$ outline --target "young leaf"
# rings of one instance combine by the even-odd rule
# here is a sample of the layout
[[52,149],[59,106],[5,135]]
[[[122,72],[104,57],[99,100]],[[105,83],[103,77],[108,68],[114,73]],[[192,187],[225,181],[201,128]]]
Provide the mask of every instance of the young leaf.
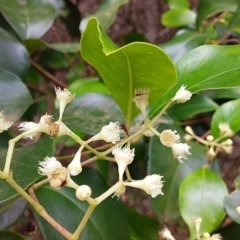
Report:
[[178,61],[176,65],[178,73],[178,80],[177,84],[160,99],[154,104],[150,110],[149,115],[151,118],[155,116],[170,99],[173,98],[176,93],[182,85],[186,85],[186,89],[194,93],[204,90],[211,89],[239,87],[240,83],[240,55],[238,54],[240,50],[240,45],[230,46],[222,46],[206,45],[197,48],[191,51],[185,55]]
[[195,218],[199,217],[203,220],[200,228],[200,236],[205,232],[211,232],[219,226],[225,215],[225,212],[223,206],[223,199],[227,194],[227,189],[225,184],[221,178],[213,172],[205,168],[200,169],[196,170],[186,177],[182,182],[180,186],[179,193],[179,203],[181,215],[188,226],[190,233],[190,240],[196,239],[196,231],[194,221]]
[[237,132],[240,128],[240,99],[236,99],[238,100],[233,100],[226,103],[220,106],[213,115],[211,123],[211,133],[214,137],[218,137],[220,134],[219,124],[222,123],[228,123],[230,127],[233,132]]
[[[100,205],[96,207],[85,227],[79,239],[80,240],[88,239],[89,240],[117,240],[130,239],[129,237],[127,217],[123,204],[116,198],[109,197],[103,201]],[[87,203],[77,199],[75,195],[75,190],[71,188],[65,187],[59,190],[55,190],[47,185],[44,185],[36,191],[38,199],[52,217],[70,232],[74,232],[82,219],[87,208]],[[87,185],[91,187],[93,194],[93,198],[98,196],[105,192],[108,188],[108,187],[103,179],[95,170],[88,168],[84,168],[80,175],[72,179],[79,185]],[[59,234],[53,227],[37,214],[35,216],[41,229],[45,239],[54,239],[63,240],[66,239]]]
[[95,67],[102,77],[106,85],[123,112],[126,119],[126,124],[128,127],[133,119],[139,112],[132,100],[134,96],[135,89],[140,88],[150,88],[149,101],[150,105],[165,94],[176,82],[176,74],[174,65],[169,58],[161,49],[154,45],[146,43],[133,43],[120,48],[117,47],[108,37],[103,31],[95,18],[89,19],[89,21],[86,29],[82,36],[81,43],[81,53],[83,58],[88,62]]
[[0,8],[2,13],[4,17],[8,22],[21,39],[36,38],[40,38],[51,26],[57,14],[57,10],[47,1],[43,0],[19,1],[0,0]]

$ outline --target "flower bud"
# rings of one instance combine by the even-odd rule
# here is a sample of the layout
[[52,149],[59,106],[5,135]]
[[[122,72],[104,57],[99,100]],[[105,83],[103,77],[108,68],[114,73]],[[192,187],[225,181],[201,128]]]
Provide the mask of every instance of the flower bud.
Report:
[[90,187],[86,185],[82,185],[78,187],[76,191],[76,196],[79,200],[83,201],[87,200],[90,196],[91,198],[92,191]]
[[81,159],[81,154],[82,148],[78,148],[80,149],[78,150],[70,164],[67,166],[69,167],[67,167],[70,174],[70,175],[75,176],[82,172]]

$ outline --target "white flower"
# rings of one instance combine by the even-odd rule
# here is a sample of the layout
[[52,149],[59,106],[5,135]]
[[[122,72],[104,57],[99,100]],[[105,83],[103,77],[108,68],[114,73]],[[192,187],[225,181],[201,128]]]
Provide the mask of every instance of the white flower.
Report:
[[226,136],[230,137],[234,135],[234,133],[231,129],[228,123],[219,123],[218,127],[219,127],[222,137],[223,136],[228,137]]
[[39,162],[40,167],[38,169],[38,173],[41,175],[43,175],[47,176],[51,187],[58,189],[60,188],[68,182],[68,172],[66,168],[62,166],[60,162],[55,159],[57,158],[53,157],[49,158],[50,157],[46,157],[43,162]]
[[112,153],[117,164],[118,164],[119,180],[120,181],[122,181],[123,175],[127,165],[129,165],[133,160],[135,155],[134,153],[135,149],[131,149],[127,146],[122,148],[118,146],[116,146],[112,151]]
[[76,196],[79,200],[84,201],[86,200],[91,196],[92,192],[91,188],[89,186],[85,185],[82,185],[78,187],[76,191]]
[[135,89],[135,97],[132,99],[135,104],[137,108],[139,108],[143,115],[144,116],[146,116],[146,110],[149,104],[148,100],[150,91],[150,89],[146,88],[137,88],[139,89]]
[[174,158],[178,158],[177,159],[180,163],[183,162],[182,159],[187,159],[187,155],[190,155],[189,149],[191,148],[188,144],[184,143],[174,143],[171,147],[173,154]]
[[62,91],[60,88],[56,88],[55,86],[56,97],[58,100],[60,105],[59,108],[59,120],[63,119],[62,118],[63,113],[67,104],[71,102],[74,99],[74,95],[66,89],[64,88]]
[[[38,124],[37,124],[33,122],[22,122],[18,127],[19,131],[24,132],[26,132],[35,128],[38,129]],[[23,137],[23,139],[27,139],[28,141],[28,139],[33,140],[33,136],[34,138],[37,134],[37,130],[34,134],[34,132],[30,134]]]
[[213,234],[211,237],[209,233],[204,233],[202,237],[201,236],[200,240],[221,240],[222,238],[220,234]]
[[175,239],[172,235],[168,228],[164,227],[159,233],[159,234],[163,239],[168,240],[175,240]]
[[182,85],[175,95],[173,99],[173,101],[177,101],[177,103],[183,103],[189,100],[190,100],[190,99],[192,95],[192,93],[190,91],[186,90],[186,86]]
[[164,180],[163,182],[162,180],[163,176],[157,175],[158,174],[155,174],[147,176],[142,180],[140,180],[129,182],[124,182],[124,185],[127,186],[138,188],[143,190],[148,194],[149,194],[154,198],[160,194],[163,195],[162,189]]
[[82,169],[81,162],[81,156],[82,146],[77,152],[74,157],[70,164],[68,166],[68,170],[71,175],[74,176],[79,175],[77,174],[81,173]]
[[1,111],[0,113],[0,133],[4,131],[6,131],[11,127],[12,123],[12,122],[7,121],[3,113]]
[[118,199],[125,193],[126,189],[124,185],[121,186],[121,187],[117,189],[112,197],[112,198],[116,196]]
[[161,134],[160,132],[160,140],[163,145],[169,147],[171,147],[174,143],[179,142],[180,138],[179,134],[177,134],[177,131],[168,130],[164,130]]

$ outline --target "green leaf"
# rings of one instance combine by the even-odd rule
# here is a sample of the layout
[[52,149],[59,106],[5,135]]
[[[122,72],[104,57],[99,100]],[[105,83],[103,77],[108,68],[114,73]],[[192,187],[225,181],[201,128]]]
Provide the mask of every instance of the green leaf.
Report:
[[200,232],[200,236],[205,232],[211,232],[219,226],[225,215],[225,212],[223,206],[223,199],[226,194],[227,196],[227,189],[225,184],[221,178],[216,174],[208,169],[204,168],[196,170],[186,177],[182,182],[180,186],[179,195],[179,203],[181,215],[188,226],[190,233],[190,240],[196,239],[196,232],[195,225],[193,220],[197,217],[201,217],[202,221]]
[[[155,212],[160,222],[167,222],[174,219],[178,218],[180,216],[178,202],[178,191],[181,181],[190,173],[194,170],[206,164],[207,160],[205,151],[204,147],[194,142],[188,143],[191,147],[190,152],[192,153],[188,157],[188,159],[181,164],[175,159],[174,160],[173,155],[171,149],[162,145],[158,137],[155,136],[150,139],[149,153],[148,174],[160,174],[164,176],[164,181],[165,181],[163,189],[164,195],[151,200],[152,205]],[[182,130],[178,127],[174,125],[161,124],[158,130],[160,132],[166,129],[176,130],[180,134],[182,139],[184,134]]]
[[174,62],[177,62],[180,58],[191,50],[199,46],[204,44],[208,39],[209,38],[215,34],[214,30],[206,32],[207,33],[199,33],[191,30],[183,29],[178,31],[170,41],[164,43],[159,45],[171,58]]
[[32,103],[32,99],[30,94],[27,88],[26,87],[19,78],[19,77],[14,74],[7,71],[0,70],[0,112],[3,111],[5,116],[6,116],[9,121],[14,121],[18,120],[30,105]]
[[40,38],[51,26],[57,14],[57,10],[46,0],[34,0],[28,1],[22,0],[16,1],[0,0],[0,8],[3,15],[8,22],[21,39],[36,38]]
[[17,233],[12,232],[8,231],[0,231],[0,239],[3,240],[25,240],[27,239],[23,236]]
[[149,115],[151,118],[156,115],[169,100],[174,97],[176,93],[182,85],[187,85],[186,89],[194,93],[204,90],[211,89],[222,89],[236,87],[240,87],[240,55],[238,54],[240,50],[240,45],[230,46],[220,46],[206,45],[197,48],[191,51],[185,55],[178,61],[176,65],[178,74],[178,81],[176,85],[166,94],[154,104],[150,110]]
[[235,178],[234,182],[236,190],[240,191],[240,175],[239,175]]
[[173,118],[176,121],[182,120],[184,119],[191,118],[197,115],[197,114],[209,112],[216,110],[218,107],[218,105],[213,101],[209,98],[203,96],[195,95],[190,100],[183,104],[174,105],[173,107],[168,110],[168,113],[172,119]]
[[140,88],[150,88],[149,103],[151,104],[165,94],[176,82],[176,74],[174,65],[166,54],[156,46],[145,43],[133,43],[120,48],[117,47],[107,36],[102,30],[95,18],[89,20],[89,22],[81,40],[81,53],[83,58],[97,69],[109,90],[120,107],[126,119],[126,124],[128,127],[133,119],[139,112],[132,100],[134,96],[135,89]]
[[103,126],[109,124],[109,122],[116,122],[123,123],[124,119],[120,109],[116,104],[114,100],[109,96],[104,95],[95,93],[90,93],[92,94],[87,94],[80,97],[76,99],[68,105],[64,113],[63,121],[69,128],[73,129],[79,129],[83,132],[94,135],[100,131]]
[[30,65],[28,52],[24,46],[10,35],[9,33],[4,30],[0,28],[0,47],[1,51],[0,58],[0,68],[14,73],[24,80],[25,79]]
[[110,25],[112,24],[115,19],[117,12],[120,6],[127,3],[130,0],[103,0],[98,10],[93,14],[89,15],[85,18],[83,18],[81,22],[79,27],[81,32],[85,32],[84,31],[88,22],[90,18],[94,17],[97,19],[104,30],[107,30]]
[[236,99],[238,100],[233,100],[226,103],[222,105],[217,109],[213,115],[211,123],[211,134],[215,137],[219,137],[220,133],[220,130],[218,126],[221,123],[228,123],[233,132],[237,132],[240,128],[240,99]]
[[[38,162],[43,160],[46,156],[53,156],[53,140],[46,136],[36,143],[29,146],[15,149],[12,158],[11,167],[13,174],[14,179],[21,187],[25,189],[35,182],[40,176],[37,171],[38,166]],[[0,179],[0,204],[10,200],[19,194],[9,185],[4,181]],[[0,153],[0,168],[3,169],[7,153],[7,150],[2,150]]]
[[203,20],[212,16],[220,12],[224,12],[228,11],[232,12],[236,11],[238,4],[238,0],[227,0],[229,1],[221,0],[217,0],[219,1],[213,0],[201,0],[198,8],[197,17],[197,27],[199,28],[201,25]]
[[184,8],[176,8],[169,10],[163,14],[161,18],[161,22],[164,26],[169,27],[179,27],[183,26],[190,25],[194,24],[196,19],[196,14],[192,11],[188,9]]
[[225,98],[234,99],[239,98],[240,94],[240,89],[239,87],[237,88],[225,89],[209,90],[204,91],[199,94],[201,94],[208,97],[208,98],[215,99],[221,99]]
[[224,206],[228,215],[233,221],[238,223],[239,225],[240,223],[240,215],[236,210],[237,207],[240,206],[240,192],[238,191],[237,191],[225,196],[224,201]]
[[151,217],[138,214],[136,211],[130,208],[127,209],[127,210],[130,233],[130,236],[131,240],[156,240],[156,237],[159,229],[158,227],[158,223],[153,219]]
[[240,24],[240,5],[239,3],[236,11],[235,11],[232,17],[229,22],[228,27],[230,29],[231,29],[235,30],[236,26],[238,28]]
[[[127,217],[123,204],[116,198],[108,197],[98,206],[97,206],[86,225],[79,239],[82,240],[88,239],[89,240],[118,240],[129,239]],[[36,191],[37,198],[47,211],[53,218],[70,232],[74,232],[79,224],[87,208],[87,203],[77,199],[75,195],[75,190],[67,187],[65,187],[59,190],[55,190],[48,186],[45,185]],[[88,185],[91,187],[94,197],[98,196],[106,191],[108,187],[105,182],[95,170],[88,168],[84,168],[82,173],[73,179],[78,185]],[[41,217],[39,215],[35,214],[37,220],[45,239],[53,239],[64,240],[65,238],[60,235],[54,228]]]
[[170,9],[179,8],[189,8],[189,4],[188,0],[168,0],[168,5]]
[[109,92],[104,83],[99,80],[99,78],[94,78],[94,77],[92,78],[84,78],[74,81],[70,86],[69,84],[68,90],[73,93],[75,93],[75,97],[78,97],[82,95],[87,93],[91,93],[96,92],[94,93],[108,94]]

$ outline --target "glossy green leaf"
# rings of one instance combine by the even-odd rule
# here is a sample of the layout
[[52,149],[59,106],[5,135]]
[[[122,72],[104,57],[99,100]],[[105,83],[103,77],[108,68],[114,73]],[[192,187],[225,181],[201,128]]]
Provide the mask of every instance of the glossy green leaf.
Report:
[[161,18],[161,22],[164,26],[169,27],[179,27],[194,24],[196,19],[196,14],[192,11],[188,9],[184,8],[175,8],[163,13],[163,14]]
[[158,223],[152,218],[151,217],[138,214],[136,211],[130,208],[127,209],[129,227],[130,235],[130,239],[133,240],[155,240],[157,239],[157,235],[159,230]]
[[[155,136],[150,139],[149,153],[148,174],[160,174],[164,176],[164,181],[165,181],[163,189],[164,195],[151,200],[152,205],[155,212],[160,222],[167,222],[174,219],[178,218],[180,216],[178,202],[178,191],[181,181],[190,173],[194,170],[204,165],[207,161],[205,148],[202,146],[193,142],[192,143],[188,143],[191,147],[190,151],[191,153],[185,161],[181,164],[175,159],[173,157],[171,149],[162,145],[158,137]],[[178,127],[174,125],[161,124],[158,130],[160,132],[166,129],[176,130],[180,134],[182,140],[184,134],[182,130]]]
[[[89,240],[118,240],[129,239],[127,216],[124,207],[121,202],[121,201],[116,198],[108,197],[98,206],[97,206],[86,225],[79,239],[80,240],[88,239]],[[87,203],[80,201],[76,198],[74,189],[66,187],[59,190],[55,190],[46,185],[37,190],[36,194],[40,202],[54,219],[64,227],[71,232],[74,232],[79,224],[87,208]],[[108,187],[102,178],[95,170],[88,168],[84,168],[82,173],[78,176],[72,179],[79,185],[89,185],[91,188],[93,193],[93,197],[97,197],[106,191]],[[54,239],[63,240],[66,238],[63,237],[39,215],[35,214],[37,220],[45,239]]]
[[208,97],[208,98],[215,99],[222,99],[226,98],[231,99],[235,99],[240,97],[240,89],[239,87],[237,88],[223,89],[211,90],[207,90],[200,93],[201,94]]
[[208,39],[210,37],[214,35],[215,33],[213,30],[205,33],[199,33],[195,31],[184,29],[178,31],[170,41],[164,43],[159,45],[171,58],[174,62],[177,62],[180,58],[191,50],[199,46],[204,44]]
[[240,215],[236,210],[237,207],[240,206],[240,192],[238,191],[237,191],[225,196],[224,201],[224,206],[226,210],[228,215],[233,221],[238,223],[239,225],[240,223]]
[[189,8],[189,1],[187,0],[168,0],[167,3],[168,1],[168,5],[170,9],[179,8]]
[[240,128],[240,99],[236,99],[238,100],[233,100],[226,103],[220,106],[213,115],[211,123],[211,133],[214,137],[218,137],[220,134],[220,130],[218,126],[221,123],[228,123],[233,132],[237,132]]
[[83,19],[82,20],[79,27],[81,32],[83,32],[85,29],[87,25],[88,20],[93,17],[94,17],[97,19],[104,30],[107,30],[110,25],[112,24],[115,19],[117,12],[120,6],[127,3],[130,0],[103,0],[99,8],[95,13],[90,15]]
[[227,0],[229,1],[221,0],[217,0],[219,1],[213,0],[201,0],[199,4],[197,15],[197,24],[198,28],[200,27],[204,19],[208,18],[220,12],[231,11],[233,12],[236,11],[238,4],[238,0]]
[[29,62],[29,57],[28,53],[26,49],[22,44],[12,37],[9,33],[4,30],[0,28],[0,47],[1,51],[0,58],[0,69],[6,70],[14,73],[24,80],[26,78],[27,72],[29,68],[30,63]]
[[186,89],[194,93],[204,90],[211,89],[222,89],[236,87],[240,87],[240,54],[239,56],[240,47],[239,45],[231,46],[220,46],[206,45],[197,48],[191,51],[185,55],[178,61],[176,65],[178,74],[178,81],[176,85],[166,94],[154,104],[150,110],[149,115],[151,118],[157,114],[168,101],[172,98],[182,85],[187,85]]
[[110,96],[94,93],[90,93],[92,94],[87,94],[80,97],[76,99],[68,105],[64,113],[63,121],[66,125],[72,129],[79,129],[84,132],[90,134],[95,134],[99,132],[103,126],[108,124],[110,121],[115,122],[124,123],[124,119],[120,109],[116,104],[114,100]]
[[195,95],[190,100],[183,104],[175,105],[167,111],[171,118],[172,118],[176,121],[194,117],[195,116],[198,114],[203,113],[210,112],[215,110],[219,107],[218,106],[214,101],[209,98],[203,96]]
[[[43,161],[43,159],[47,156],[51,157],[53,154],[53,141],[48,135],[36,143],[29,146],[15,149],[13,155],[11,164],[11,168],[13,173],[14,179],[21,187],[25,189],[35,182],[40,176],[37,170],[39,161]],[[18,195],[16,191],[9,185],[4,181],[0,179],[0,203],[3,203],[9,200]],[[7,150],[2,150],[0,153],[0,169],[3,169],[6,157]]]
[[83,78],[73,82],[71,85],[69,85],[68,89],[70,92],[75,93],[75,97],[78,97],[84,94],[89,93],[95,93],[108,94],[109,92],[107,88],[104,84],[104,83],[99,80],[99,78]]
[[17,233],[9,231],[0,231],[0,239],[3,240],[27,240],[25,237]]
[[3,111],[5,116],[6,116],[9,121],[15,121],[19,119],[29,106],[32,102],[32,99],[30,94],[27,88],[22,82],[19,77],[14,74],[7,71],[0,70],[0,112]]
[[22,0],[16,1],[0,0],[0,9],[3,15],[8,22],[21,39],[36,38],[40,38],[51,26],[57,14],[57,10],[46,0],[34,0],[28,1]]
[[[15,201],[2,212],[0,212],[0,230],[3,230],[9,228],[23,213],[27,205],[27,201],[25,199],[21,198],[19,198],[19,199]],[[2,204],[1,207],[3,207]]]
[[154,102],[166,93],[176,82],[176,74],[174,65],[166,54],[156,46],[145,43],[133,43],[120,48],[115,45],[102,30],[95,18],[89,20],[89,22],[81,40],[81,53],[83,58],[97,69],[115,100],[120,107],[126,119],[126,124],[129,125],[133,119],[139,112],[132,100],[134,96],[135,89],[148,87],[152,93],[149,96],[149,102],[150,104]]
[[223,201],[224,197],[228,194],[226,186],[222,179],[216,174],[210,170],[206,168],[202,168],[197,170],[196,170],[186,177],[182,182],[180,186],[179,193],[179,203],[181,215],[188,226],[190,233],[190,240],[196,239],[196,232],[195,225],[193,220],[197,217],[201,217],[202,223],[200,229],[200,236],[205,232],[211,232],[219,227],[220,224],[225,216],[225,212],[223,206]]

